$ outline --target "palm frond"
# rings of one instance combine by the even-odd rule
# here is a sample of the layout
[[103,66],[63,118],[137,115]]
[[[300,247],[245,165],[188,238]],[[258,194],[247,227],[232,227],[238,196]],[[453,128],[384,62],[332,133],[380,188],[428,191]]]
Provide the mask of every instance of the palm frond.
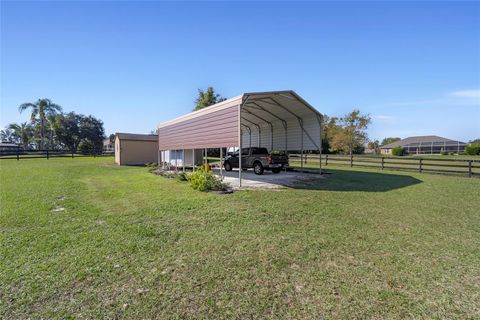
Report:
[[26,110],[30,108],[34,109],[38,108],[38,105],[31,103],[25,103],[21,104],[18,108],[19,112],[21,113]]

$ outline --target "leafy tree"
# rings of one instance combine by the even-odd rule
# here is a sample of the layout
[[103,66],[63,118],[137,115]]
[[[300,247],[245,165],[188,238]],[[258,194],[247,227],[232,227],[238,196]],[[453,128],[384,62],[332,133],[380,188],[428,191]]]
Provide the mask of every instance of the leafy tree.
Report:
[[478,139],[476,139],[469,141],[469,144],[472,144],[470,145],[475,144],[480,144],[480,138]]
[[73,152],[75,152],[80,149],[82,152],[87,153],[99,152],[103,149],[104,130],[102,121],[97,119],[92,116],[86,116],[72,112],[65,114],[58,114],[53,122],[53,127],[55,134],[57,140],[66,147]]
[[91,153],[96,152],[100,152],[103,147],[103,141],[105,134],[102,121],[91,116],[81,116],[79,123],[80,133],[82,140],[80,145],[82,152],[87,151]]
[[478,143],[473,143],[468,146],[465,147],[465,153],[469,155],[480,155],[480,142]]
[[81,141],[82,137],[80,131],[80,119],[83,117],[72,112],[69,113],[57,115],[53,122],[53,130],[59,142],[61,143],[73,152],[76,152]]
[[331,147],[333,137],[337,133],[339,129],[338,130],[339,127],[337,123],[338,122],[338,118],[334,117],[330,117],[327,115],[323,115],[322,120],[322,133],[321,131],[322,139],[322,150],[325,152],[331,152],[332,150],[332,145]]
[[198,89],[198,96],[195,100],[195,107],[193,111],[199,110],[212,105],[223,101],[227,99],[220,96],[222,95],[215,93],[215,92],[213,87],[208,87],[206,92],[201,89]]
[[397,156],[403,156],[405,151],[403,147],[401,146],[397,146],[392,149],[392,155]]
[[109,136],[109,140],[110,144],[115,144],[115,134],[110,134]]
[[370,115],[361,115],[360,111],[356,109],[339,119],[339,127],[337,128],[332,140],[332,148],[338,152],[347,153],[351,155],[355,152],[362,152],[364,149],[364,145],[368,138],[367,138],[366,130],[371,121]]
[[20,124],[14,123],[12,123],[8,125],[8,129],[12,131],[13,136],[17,137],[16,138],[17,142],[21,143],[25,148],[29,145],[33,138],[33,129],[31,125],[25,122]]
[[49,99],[43,98],[44,99],[39,99],[34,103],[24,103],[19,106],[19,112],[21,113],[26,110],[30,110],[31,114],[30,116],[32,123],[38,120],[40,127],[40,133],[39,148],[42,149],[44,144],[45,136],[45,126],[48,121],[47,116],[49,115],[53,115],[62,110],[61,106],[54,103]]
[[399,141],[402,139],[398,137],[386,137],[388,138],[384,138],[381,143],[381,146],[389,144],[394,142]]

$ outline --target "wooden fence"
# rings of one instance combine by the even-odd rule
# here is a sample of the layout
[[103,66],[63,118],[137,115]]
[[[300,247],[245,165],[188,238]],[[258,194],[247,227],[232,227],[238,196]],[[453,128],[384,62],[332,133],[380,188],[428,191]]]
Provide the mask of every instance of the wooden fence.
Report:
[[[335,166],[357,167],[386,170],[396,170],[413,171],[423,173],[430,173],[453,174],[467,175],[469,177],[480,177],[480,157],[477,159],[444,159],[424,157],[422,158],[400,157],[387,157],[360,155],[347,156],[341,155],[328,155],[322,155],[321,163],[322,167]],[[302,162],[302,156],[298,154],[289,154],[290,166],[294,167],[311,168],[319,168],[320,163],[318,154],[304,154]]]
[[13,149],[7,150],[0,150],[0,160],[5,159],[3,160],[11,159],[15,160],[28,159],[32,159],[47,158],[45,159],[64,157],[70,157],[68,158],[91,156],[95,157],[100,156],[106,156],[113,155],[112,153],[94,152],[86,153],[72,152],[68,150],[51,150],[47,149],[43,150],[35,150]]

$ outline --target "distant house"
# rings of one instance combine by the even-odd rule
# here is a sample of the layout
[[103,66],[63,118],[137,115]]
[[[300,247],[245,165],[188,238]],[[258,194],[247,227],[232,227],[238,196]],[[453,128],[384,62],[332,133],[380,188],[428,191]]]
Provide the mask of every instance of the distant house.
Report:
[[141,165],[158,161],[158,136],[156,135],[137,134],[125,133],[116,133],[115,138],[115,162],[120,165]]
[[115,151],[115,147],[114,143],[111,142],[109,138],[103,140],[103,153],[108,153],[113,154]]
[[456,153],[463,152],[465,148],[468,144],[463,142],[432,135],[433,136],[420,136],[410,137],[385,145],[381,146],[380,149],[382,154],[391,154],[393,148],[399,146],[403,147],[406,154],[439,154],[445,152],[452,152]]

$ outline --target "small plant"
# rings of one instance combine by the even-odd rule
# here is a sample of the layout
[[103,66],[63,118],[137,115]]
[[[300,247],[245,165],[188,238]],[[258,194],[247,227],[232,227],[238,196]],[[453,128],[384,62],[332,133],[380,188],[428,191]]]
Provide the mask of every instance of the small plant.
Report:
[[184,172],[181,172],[177,174],[176,179],[179,181],[187,181],[189,180],[189,176],[188,173]]
[[392,149],[392,155],[397,156],[403,156],[404,154],[404,148],[401,146],[397,146]]
[[477,144],[472,144],[466,147],[465,148],[465,153],[469,155],[480,155],[480,143],[475,143]]
[[226,186],[222,182],[221,180],[210,171],[204,169],[206,168],[201,168],[188,176],[189,181],[192,188],[196,190],[203,191],[218,191],[225,190]]

